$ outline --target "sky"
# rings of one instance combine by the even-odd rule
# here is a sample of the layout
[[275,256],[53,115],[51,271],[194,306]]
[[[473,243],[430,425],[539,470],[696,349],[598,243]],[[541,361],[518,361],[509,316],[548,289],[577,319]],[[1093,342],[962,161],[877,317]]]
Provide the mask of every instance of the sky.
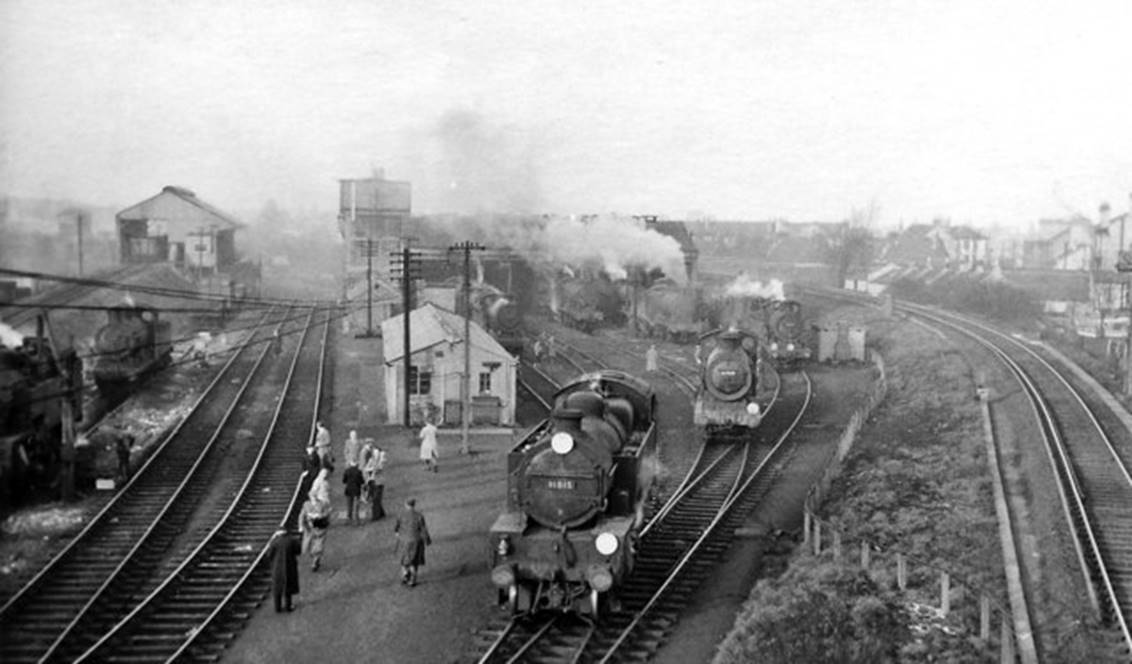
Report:
[[414,213],[497,211],[510,212],[710,215],[719,219],[842,220],[856,210],[873,209],[881,226],[947,217],[958,223],[1019,225],[1076,211],[1094,218],[1101,202],[1125,212],[1132,187],[1132,3],[1125,0],[721,0],[717,2],[528,2],[410,1],[0,0],[0,194],[68,198],[99,205],[131,205],[169,184],[183,185],[224,210],[260,209],[269,199],[286,208],[335,209],[338,179],[364,177],[382,167],[387,177],[412,182]]

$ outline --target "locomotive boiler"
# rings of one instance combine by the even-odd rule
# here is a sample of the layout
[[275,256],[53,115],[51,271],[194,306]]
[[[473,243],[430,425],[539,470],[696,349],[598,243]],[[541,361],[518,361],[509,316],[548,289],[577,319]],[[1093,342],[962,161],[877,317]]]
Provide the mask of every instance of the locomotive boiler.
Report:
[[764,357],[765,353],[757,336],[750,332],[730,328],[706,337],[714,342],[701,366],[701,377],[694,408],[694,423],[699,426],[704,426],[710,438],[726,440],[742,439],[760,424],[778,388],[778,376],[770,362]]
[[492,581],[497,588],[499,604],[514,615],[554,609],[595,616],[633,568],[637,534],[644,521],[644,509],[655,475],[656,436],[654,420],[655,397],[649,384],[623,372],[606,370],[581,376],[556,393],[552,416],[527,434],[508,454],[507,505],[490,530]]
[[107,309],[108,323],[96,332],[94,345],[95,359],[93,374],[100,391],[109,402],[116,403],[124,399],[144,377],[170,364],[172,349],[170,322],[159,319],[157,310],[150,307],[140,306],[123,306]]

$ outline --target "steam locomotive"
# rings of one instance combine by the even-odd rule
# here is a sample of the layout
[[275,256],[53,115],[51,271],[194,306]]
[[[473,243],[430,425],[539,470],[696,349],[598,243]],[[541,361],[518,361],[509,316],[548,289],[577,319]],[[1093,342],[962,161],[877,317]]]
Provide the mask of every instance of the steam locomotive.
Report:
[[121,306],[107,309],[108,323],[96,332],[94,348],[95,359],[93,374],[101,394],[111,403],[116,403],[128,396],[142,379],[155,371],[168,366],[171,360],[172,348],[170,323],[159,319],[157,310],[147,306]]
[[715,302],[714,321],[719,327],[734,326],[752,331],[765,343],[767,352],[777,366],[785,368],[809,359],[812,353],[803,314],[802,305],[794,300],[778,300],[752,296],[726,296]]
[[0,506],[20,502],[30,490],[47,487],[54,479],[60,456],[61,412],[62,398],[70,398],[76,416],[82,413],[81,395],[77,390],[68,391],[68,385],[81,385],[82,366],[73,350],[67,349],[56,358],[44,334],[25,337],[20,346],[12,348],[0,345]]
[[579,377],[556,393],[552,416],[527,434],[508,454],[507,506],[492,526],[489,537],[491,552],[491,580],[498,590],[499,605],[514,615],[551,609],[595,616],[634,567],[637,535],[644,521],[644,509],[656,471],[655,395],[648,383],[620,371],[605,370]]
[[480,282],[472,285],[470,296],[470,305],[473,310],[473,318],[491,334],[509,353],[516,354],[522,351],[524,343],[522,325],[522,318],[516,302],[501,290],[487,282]]
[[669,279],[662,279],[640,294],[637,310],[637,318],[641,333],[647,336],[680,343],[692,343],[703,331],[702,292],[695,287],[681,286]]
[[778,375],[767,359],[759,339],[755,334],[732,327],[709,335],[704,338],[714,342],[702,364],[701,377],[694,408],[694,421],[697,426],[704,426],[710,440],[740,440],[759,425],[777,389]]
[[551,308],[563,324],[590,334],[600,327],[608,325],[615,326],[624,323],[623,303],[624,298],[617,285],[603,273],[596,275],[585,275],[566,277],[558,277],[549,284]]

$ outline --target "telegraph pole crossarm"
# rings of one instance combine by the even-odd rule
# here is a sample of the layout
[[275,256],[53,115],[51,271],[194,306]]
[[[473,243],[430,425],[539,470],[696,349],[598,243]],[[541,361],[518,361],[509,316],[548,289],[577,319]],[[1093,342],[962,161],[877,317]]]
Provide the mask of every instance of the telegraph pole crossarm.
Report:
[[461,453],[466,454],[470,453],[469,438],[469,431],[471,416],[470,360],[471,350],[470,327],[471,310],[470,293],[470,256],[472,251],[482,251],[487,248],[472,241],[465,241],[449,246],[449,251],[463,251],[464,289],[463,297],[464,317],[464,366],[461,384],[461,418],[462,422],[461,437]]

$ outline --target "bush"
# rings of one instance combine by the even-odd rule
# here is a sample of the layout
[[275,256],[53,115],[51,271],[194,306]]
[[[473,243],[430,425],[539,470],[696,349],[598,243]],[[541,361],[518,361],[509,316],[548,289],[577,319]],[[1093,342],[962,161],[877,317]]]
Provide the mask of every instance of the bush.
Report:
[[908,617],[895,594],[882,588],[861,570],[842,567],[819,559],[807,557],[795,560],[788,572],[777,579],[759,582],[736,621],[736,627],[721,645],[714,664],[725,664],[754,661],[774,663],[873,663],[898,661],[901,648],[911,640]]
[[918,280],[902,279],[893,283],[890,290],[894,297],[923,304],[938,305],[957,311],[971,313],[1006,322],[1018,322],[1031,321],[1039,317],[1042,311],[1039,301],[1031,292],[1003,282],[964,280],[957,279],[926,284]]

